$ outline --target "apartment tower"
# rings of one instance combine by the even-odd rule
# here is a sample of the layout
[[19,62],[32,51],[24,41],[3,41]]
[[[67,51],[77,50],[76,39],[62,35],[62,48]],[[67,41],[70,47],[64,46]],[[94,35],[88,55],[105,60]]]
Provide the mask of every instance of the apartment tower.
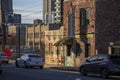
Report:
[[[0,12],[1,12],[4,13],[5,17],[5,21],[8,21],[8,16],[13,13],[13,0],[0,0]],[[1,10],[2,10],[3,11],[1,11]],[[0,14],[1,16],[1,13]],[[0,16],[0,18],[1,18],[1,17]]]
[[43,0],[43,20],[44,24],[54,23],[55,21],[54,22],[55,18],[54,20],[55,10],[55,1],[57,0]]

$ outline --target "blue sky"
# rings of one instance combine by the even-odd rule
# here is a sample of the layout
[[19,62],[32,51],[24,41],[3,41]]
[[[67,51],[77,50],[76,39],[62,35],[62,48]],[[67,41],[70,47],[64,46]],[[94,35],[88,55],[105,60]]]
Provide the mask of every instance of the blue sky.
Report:
[[33,23],[33,20],[36,19],[42,19],[42,16],[43,12],[42,14],[43,8],[43,0],[13,0],[13,7],[14,13],[21,14],[22,16],[22,23]]

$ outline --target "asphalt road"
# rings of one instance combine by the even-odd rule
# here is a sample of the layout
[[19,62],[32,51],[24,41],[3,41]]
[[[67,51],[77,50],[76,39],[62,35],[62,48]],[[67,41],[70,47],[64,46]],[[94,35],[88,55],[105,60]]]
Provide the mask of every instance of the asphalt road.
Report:
[[98,76],[92,76],[92,75],[85,77],[81,77],[78,72],[68,71],[53,69],[49,69],[51,68],[47,67],[43,69],[35,68],[29,69],[21,68],[17,68],[13,65],[9,64],[9,65],[4,64],[6,65],[3,65],[3,73],[4,74],[0,75],[0,80],[120,80],[120,78],[116,77],[111,77],[111,79],[102,79]]

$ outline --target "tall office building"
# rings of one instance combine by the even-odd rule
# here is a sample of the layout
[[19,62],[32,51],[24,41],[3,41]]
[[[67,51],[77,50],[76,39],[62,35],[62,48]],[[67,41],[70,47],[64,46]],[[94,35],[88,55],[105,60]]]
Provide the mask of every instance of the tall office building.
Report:
[[53,23],[51,24],[58,23],[62,23],[63,17],[63,1],[65,0],[43,0],[43,20],[45,24],[46,24]]
[[[5,24],[9,23],[8,21],[9,21],[9,16],[10,16],[10,14],[12,14],[13,13],[13,4],[12,4],[12,0],[0,0],[0,35],[2,35],[2,39],[0,40],[0,44],[2,44],[2,45],[0,45],[0,46],[2,46],[2,49],[4,49],[5,48],[5,46],[9,42],[7,41],[8,36],[7,35],[8,35],[8,27],[5,26]],[[1,24],[2,22],[5,23],[4,25],[3,24]],[[1,47],[0,48],[1,48]]]
[[14,14],[14,16],[12,18],[12,23],[17,24],[21,24],[21,14]]
[[43,18],[44,24],[54,23],[55,17],[54,19],[55,13],[55,1],[57,0],[43,0]]
[[55,5],[56,6],[55,9],[55,23],[62,23],[63,19],[63,1],[65,0],[56,0]]
[[[13,13],[13,0],[0,0],[0,16],[1,14],[1,9],[3,14],[4,12],[5,18],[5,20],[7,23],[9,14]],[[0,18],[1,20],[1,15]]]

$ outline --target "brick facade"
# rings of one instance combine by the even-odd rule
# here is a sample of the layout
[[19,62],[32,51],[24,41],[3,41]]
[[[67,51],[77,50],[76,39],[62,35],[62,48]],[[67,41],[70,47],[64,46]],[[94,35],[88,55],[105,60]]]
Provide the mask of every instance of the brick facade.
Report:
[[[82,61],[89,56],[91,56],[98,53],[108,53],[108,48],[110,44],[110,42],[120,41],[120,36],[119,38],[120,30],[119,32],[120,28],[119,18],[120,8],[119,10],[120,4],[119,6],[120,1],[118,0],[69,0],[64,2],[64,25],[63,23],[64,29],[64,33],[67,37],[68,36],[68,32],[69,28],[68,23],[69,25],[68,18],[67,14],[68,16],[70,13],[72,8],[75,7],[75,35],[78,34],[79,34],[80,37],[79,38],[75,38],[75,42],[79,44],[80,48],[79,53],[80,54],[79,56],[75,56],[75,66],[79,66],[79,65],[81,62]],[[86,14],[85,18],[86,18],[88,22],[84,25],[82,27],[82,20],[84,15],[80,15],[84,12],[81,12],[81,9],[84,10],[82,9],[86,10]],[[88,33],[93,33],[93,38],[83,37],[84,35],[82,34],[85,34],[85,36],[89,36],[90,34]],[[76,46],[76,44],[74,45],[73,43],[73,46]],[[86,57],[86,52],[88,53]],[[77,46],[76,49],[77,51]],[[76,54],[75,52],[74,54]]]

